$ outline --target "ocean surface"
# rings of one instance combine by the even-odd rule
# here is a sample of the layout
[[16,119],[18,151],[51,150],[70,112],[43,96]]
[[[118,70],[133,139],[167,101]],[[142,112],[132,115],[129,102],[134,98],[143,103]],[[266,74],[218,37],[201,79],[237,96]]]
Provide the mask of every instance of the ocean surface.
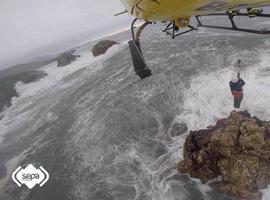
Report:
[[[55,62],[38,69],[48,75],[23,83],[25,74],[21,74],[15,85],[16,94],[7,106],[1,102],[3,109],[0,122],[0,199],[11,200],[206,200],[232,200],[235,199],[213,191],[207,184],[203,185],[200,181],[178,173],[176,169],[177,163],[183,159],[182,151],[185,139],[189,131],[204,128],[215,123],[217,119],[227,117],[233,109],[233,100],[228,87],[233,64],[239,57],[246,65],[241,71],[242,78],[246,81],[242,109],[263,120],[270,120],[270,37],[243,33],[221,32],[215,30],[203,29],[173,40],[153,28],[146,31],[142,39],[142,46],[146,60],[153,73],[150,78],[141,81],[134,73],[128,47],[127,40],[113,47],[104,55],[94,58],[86,47],[79,49],[81,58],[64,68],[57,68]],[[50,173],[50,180],[42,187],[35,186],[31,191],[24,186],[20,188],[11,179],[11,174],[18,166],[31,164],[37,167],[42,166]],[[171,132],[175,124],[185,124],[189,129],[182,134],[176,136]],[[264,200],[270,198],[267,188],[264,192]],[[1,98],[7,90],[0,87]],[[13,84],[13,80],[6,78]]]

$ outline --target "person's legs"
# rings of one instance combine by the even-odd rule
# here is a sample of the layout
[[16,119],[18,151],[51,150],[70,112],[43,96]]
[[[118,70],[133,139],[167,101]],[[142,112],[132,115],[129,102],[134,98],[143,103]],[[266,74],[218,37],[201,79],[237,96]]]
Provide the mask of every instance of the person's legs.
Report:
[[239,108],[238,99],[237,97],[234,97],[234,108]]
[[243,99],[243,95],[239,97],[234,97],[234,108],[240,108],[241,103]]

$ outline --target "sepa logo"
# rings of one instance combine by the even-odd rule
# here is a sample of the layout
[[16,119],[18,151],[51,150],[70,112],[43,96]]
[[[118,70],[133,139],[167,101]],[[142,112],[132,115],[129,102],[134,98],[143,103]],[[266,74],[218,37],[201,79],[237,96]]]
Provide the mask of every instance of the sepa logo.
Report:
[[41,188],[49,179],[49,175],[47,171],[41,166],[37,169],[31,164],[30,164],[25,168],[23,169],[21,166],[19,167],[13,172],[12,177],[13,181],[20,187],[24,184],[30,189],[31,189],[36,185],[38,184]]

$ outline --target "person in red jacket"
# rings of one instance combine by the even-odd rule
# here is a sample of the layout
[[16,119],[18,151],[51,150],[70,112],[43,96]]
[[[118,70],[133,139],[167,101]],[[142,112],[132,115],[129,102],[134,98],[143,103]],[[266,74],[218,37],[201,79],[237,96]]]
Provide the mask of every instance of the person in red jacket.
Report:
[[240,108],[242,100],[243,100],[243,86],[245,85],[245,81],[240,77],[240,72],[239,72],[241,64],[241,60],[238,60],[236,64],[235,66],[234,64],[234,71],[232,75],[231,81],[229,83],[232,95],[233,95],[234,99],[234,108],[238,109],[239,108]]

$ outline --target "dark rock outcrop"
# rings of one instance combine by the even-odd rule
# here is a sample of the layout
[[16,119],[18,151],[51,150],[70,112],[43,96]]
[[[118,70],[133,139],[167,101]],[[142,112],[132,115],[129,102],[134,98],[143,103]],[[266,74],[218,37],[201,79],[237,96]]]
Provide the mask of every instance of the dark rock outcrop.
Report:
[[117,42],[109,40],[103,40],[99,42],[92,48],[92,50],[93,56],[97,57],[98,56],[106,53],[108,49],[112,47],[114,45],[118,44]]
[[57,66],[59,67],[63,67],[70,64],[76,60],[76,58],[81,57],[78,55],[73,55],[74,51],[75,50],[67,52],[66,52],[62,54],[56,58],[57,62]]
[[28,72],[24,72],[15,74],[2,78],[0,78],[0,112],[1,112],[6,108],[10,106],[12,102],[11,101],[12,97],[17,97],[19,96],[15,88],[16,83],[19,81],[20,81],[26,84],[29,83],[37,81],[47,76],[47,73],[46,73],[42,71],[30,71]]
[[183,123],[175,123],[172,128],[171,130],[171,134],[169,134],[173,137],[176,137],[181,135],[187,132],[188,131],[188,127],[187,124]]
[[260,200],[262,196],[259,190],[267,187],[270,183],[270,122],[261,121],[255,117],[251,117],[248,112],[235,112],[234,110],[228,118],[219,120],[215,126],[212,126],[205,130],[191,131],[185,142],[184,149],[184,160],[178,164],[178,171],[181,173],[187,173],[192,177],[200,179],[204,183],[217,177],[222,177],[221,181],[209,184],[215,189],[230,196],[238,197],[242,199],[253,200]]

